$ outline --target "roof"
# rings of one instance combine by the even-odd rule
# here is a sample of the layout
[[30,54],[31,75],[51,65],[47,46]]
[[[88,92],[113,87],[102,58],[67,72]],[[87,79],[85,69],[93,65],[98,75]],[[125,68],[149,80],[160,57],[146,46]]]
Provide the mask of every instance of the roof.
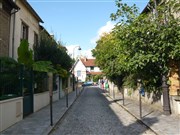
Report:
[[86,66],[85,67],[97,66],[95,64],[95,59],[93,59],[81,58],[82,63]]
[[101,72],[90,72],[91,75],[101,75],[103,73]]
[[11,0],[7,0],[8,3],[14,8],[18,10],[19,10],[19,7]]
[[89,75],[100,75],[104,73],[101,72],[96,72],[90,71],[86,71],[86,74]]
[[[145,7],[142,11],[141,14],[150,12],[150,6],[152,2],[153,1],[149,1]],[[164,2],[160,0],[156,0],[157,4],[158,5]]]
[[28,9],[39,22],[44,23],[43,21],[36,12],[27,1],[28,0],[21,0],[21,2],[27,7],[25,8],[29,8]]
[[79,61],[79,59],[77,59],[77,62],[76,60],[74,64],[73,64],[71,69],[70,70],[71,73]]

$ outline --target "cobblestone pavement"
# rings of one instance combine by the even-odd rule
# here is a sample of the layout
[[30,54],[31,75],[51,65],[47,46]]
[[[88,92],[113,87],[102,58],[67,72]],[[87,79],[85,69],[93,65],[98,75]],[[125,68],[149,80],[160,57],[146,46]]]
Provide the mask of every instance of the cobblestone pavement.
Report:
[[[154,135],[155,133],[149,129],[134,117],[131,115],[116,103],[114,103],[112,99],[108,97],[105,97],[100,89],[95,87],[86,87],[83,92],[82,94],[74,104],[63,119],[57,124],[50,134],[53,135],[86,135],[119,135]],[[156,123],[156,118],[151,118],[152,123]]]

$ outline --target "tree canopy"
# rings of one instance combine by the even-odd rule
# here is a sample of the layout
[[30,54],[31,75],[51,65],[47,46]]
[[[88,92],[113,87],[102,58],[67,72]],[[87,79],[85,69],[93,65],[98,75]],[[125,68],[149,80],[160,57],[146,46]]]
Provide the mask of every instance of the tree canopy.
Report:
[[[119,20],[112,32],[103,35],[97,42],[97,46],[92,52],[96,58],[96,62],[107,76],[112,79],[112,81],[116,81],[117,78],[120,77],[119,85],[126,84],[127,79],[130,75],[133,80],[135,85],[137,78],[141,78],[147,87],[159,87],[161,84],[161,79],[163,74],[167,74],[170,70],[170,61],[180,61],[180,43],[179,41],[180,37],[180,33],[179,18],[175,18],[173,15],[179,11],[179,6],[173,1],[166,2],[166,4],[159,5],[157,9],[158,16],[157,16],[149,11],[149,13],[137,15],[137,9],[135,5],[129,6],[121,2],[121,0],[117,0],[116,3],[118,9],[116,13],[111,15],[112,20]],[[172,10],[172,6],[174,7]]]

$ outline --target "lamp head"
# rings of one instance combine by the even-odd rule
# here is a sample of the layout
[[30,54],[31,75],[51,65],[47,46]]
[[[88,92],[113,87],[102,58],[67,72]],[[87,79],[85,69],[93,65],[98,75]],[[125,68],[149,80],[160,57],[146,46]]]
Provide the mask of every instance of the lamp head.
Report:
[[81,47],[79,46],[78,50],[81,50]]

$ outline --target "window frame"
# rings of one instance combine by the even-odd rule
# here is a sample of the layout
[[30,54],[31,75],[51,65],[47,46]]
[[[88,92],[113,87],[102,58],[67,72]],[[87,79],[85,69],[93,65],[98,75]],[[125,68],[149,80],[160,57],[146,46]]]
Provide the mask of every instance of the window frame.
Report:
[[22,21],[21,26],[21,40],[23,40],[24,39],[28,41],[29,31],[29,26],[25,23]]

